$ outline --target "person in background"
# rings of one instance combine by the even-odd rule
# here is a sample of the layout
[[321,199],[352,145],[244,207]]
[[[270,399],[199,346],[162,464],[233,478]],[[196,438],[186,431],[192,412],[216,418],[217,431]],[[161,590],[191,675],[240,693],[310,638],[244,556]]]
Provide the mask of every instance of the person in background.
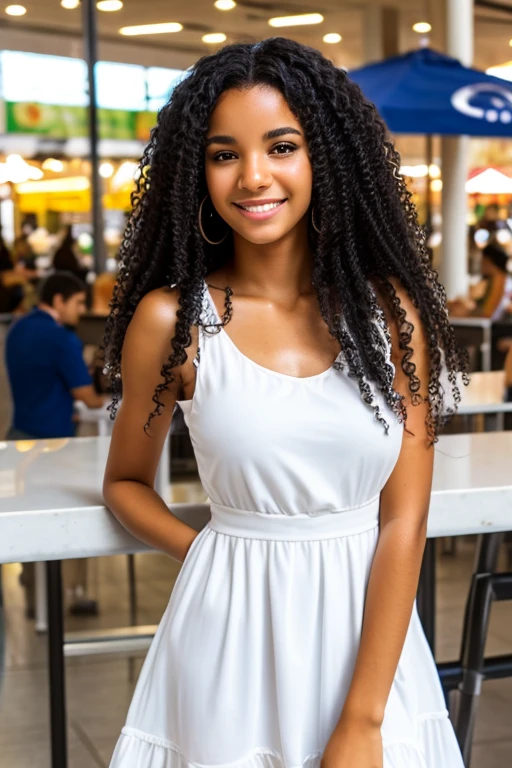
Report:
[[[89,371],[83,359],[81,341],[70,327],[76,326],[85,309],[85,284],[70,272],[60,271],[52,274],[41,284],[39,305],[11,326],[6,338],[6,366],[14,407],[13,421],[5,439],[17,440],[73,437],[76,430],[73,408],[74,401],[81,401],[91,408],[99,408],[105,404],[106,398],[95,391]],[[73,612],[97,613],[96,602],[83,599],[86,561],[67,561],[65,579],[73,583],[72,593],[76,600],[71,608]],[[26,589],[27,617],[34,617],[34,569],[32,563],[24,564],[20,582]]]
[[512,339],[508,340],[511,342],[509,346],[504,365],[505,372],[506,402],[512,402]]
[[23,298],[23,279],[15,272],[13,260],[11,254],[4,241],[0,223],[0,313],[12,313],[18,308]]
[[29,233],[25,228],[16,238],[13,245],[13,259],[15,268],[26,270],[27,277],[36,277],[37,275],[36,256],[29,241]]
[[14,406],[13,421],[5,439],[36,439],[70,437],[75,436],[76,426],[73,416],[73,405],[75,400],[83,402],[90,408],[102,407],[105,399],[97,395],[92,385],[91,377],[82,356],[81,342],[69,326],[76,326],[85,309],[85,285],[74,275],[64,270],[51,274],[40,287],[40,302],[31,312],[14,323],[9,330],[6,341],[6,365]]
[[20,233],[13,243],[12,258],[14,265],[14,270],[12,274],[16,283],[22,285],[23,295],[19,308],[22,312],[29,312],[37,303],[37,287],[40,281],[41,276],[37,266],[37,258],[29,239],[34,230],[34,226],[32,222],[26,221],[23,225]]
[[72,273],[80,279],[85,280],[89,270],[81,265],[76,250],[76,239],[72,233],[72,225],[67,225],[64,236],[60,245],[54,253],[52,265],[55,270],[66,270]]
[[[98,275],[92,287],[92,308],[91,310],[93,314],[108,316],[110,309],[110,305],[116,280],[116,273],[110,272],[103,272]],[[95,349],[91,367],[91,372],[95,389],[97,393],[108,393],[109,389],[108,378],[104,372],[105,364],[103,351],[100,345]]]
[[455,317],[473,316],[490,318],[494,321],[502,319],[512,310],[512,275],[507,271],[508,255],[497,243],[490,243],[482,250],[481,269],[482,278],[486,281],[486,287],[482,297],[476,300],[458,298],[448,302],[450,314]]

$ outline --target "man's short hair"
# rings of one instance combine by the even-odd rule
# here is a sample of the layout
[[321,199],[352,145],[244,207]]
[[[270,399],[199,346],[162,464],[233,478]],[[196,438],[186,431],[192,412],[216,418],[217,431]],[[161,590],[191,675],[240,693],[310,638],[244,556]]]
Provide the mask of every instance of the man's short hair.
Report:
[[54,298],[58,294],[62,295],[65,302],[77,293],[87,292],[86,284],[71,272],[62,270],[54,272],[44,280],[40,287],[39,292],[40,301],[52,307]]

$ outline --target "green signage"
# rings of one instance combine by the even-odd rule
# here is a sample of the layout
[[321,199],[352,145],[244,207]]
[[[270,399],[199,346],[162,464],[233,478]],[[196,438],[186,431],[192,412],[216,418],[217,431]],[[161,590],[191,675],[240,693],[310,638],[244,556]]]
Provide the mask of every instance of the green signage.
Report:
[[[62,139],[88,136],[88,121],[87,108],[77,106],[51,105],[34,102],[12,102],[6,101],[5,105],[7,133],[37,134],[45,137]],[[138,139],[144,141],[149,137],[149,131],[156,122],[156,112],[136,112],[125,110],[100,109],[98,111],[98,128],[100,138],[124,140]]]

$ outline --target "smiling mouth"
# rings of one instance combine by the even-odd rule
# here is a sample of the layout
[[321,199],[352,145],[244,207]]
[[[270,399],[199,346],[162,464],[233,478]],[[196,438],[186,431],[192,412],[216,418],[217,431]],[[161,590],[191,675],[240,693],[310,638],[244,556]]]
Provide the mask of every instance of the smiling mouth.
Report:
[[287,201],[284,198],[283,200],[265,204],[259,205],[242,205],[238,203],[234,203],[237,207],[241,209],[249,212],[258,213],[263,213],[271,211],[277,208]]

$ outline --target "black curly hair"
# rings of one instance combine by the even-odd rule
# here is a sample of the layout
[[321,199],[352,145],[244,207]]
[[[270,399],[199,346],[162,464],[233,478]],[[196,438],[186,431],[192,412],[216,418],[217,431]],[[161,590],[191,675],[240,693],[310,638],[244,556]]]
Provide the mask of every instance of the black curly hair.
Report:
[[[426,423],[430,444],[437,442],[439,429],[449,420],[460,400],[456,374],[461,371],[463,383],[468,383],[468,355],[457,345],[447,313],[446,293],[429,261],[423,229],[418,225],[416,210],[399,170],[401,160],[374,105],[366,99],[344,70],[338,69],[317,50],[278,36],[256,44],[233,44],[200,59],[177,86],[161,111],[141,160],[132,199],[133,208],[120,250],[120,267],[104,338],[105,369],[112,387],[111,417],[115,417],[121,385],[120,363],[124,334],[141,298],[151,290],[165,285],[179,287],[179,306],[175,334],[153,398],[155,405],[144,428],[164,409],[159,395],[170,386],[173,368],[184,363],[193,325],[199,325],[205,277],[233,258],[232,236],[216,247],[205,242],[198,228],[198,206],[208,191],[205,179],[205,140],[210,115],[223,91],[263,85],[278,89],[303,128],[313,169],[312,204],[319,233],[310,229],[313,270],[312,280],[322,315],[332,336],[339,341],[350,377],[357,379],[362,399],[388,432],[389,427],[375,401],[370,385],[373,381],[404,426],[408,415],[402,397],[393,390],[392,366],[387,365],[382,333],[390,340],[390,332],[368,278],[373,279],[398,325],[403,370],[408,377],[412,404],[424,402],[410,344],[414,327],[407,319],[391,279],[398,279],[421,317],[429,347],[428,413]],[[443,366],[452,389],[453,407],[445,403],[445,389],[440,380]],[[231,318],[230,293],[228,288],[223,323]]]

